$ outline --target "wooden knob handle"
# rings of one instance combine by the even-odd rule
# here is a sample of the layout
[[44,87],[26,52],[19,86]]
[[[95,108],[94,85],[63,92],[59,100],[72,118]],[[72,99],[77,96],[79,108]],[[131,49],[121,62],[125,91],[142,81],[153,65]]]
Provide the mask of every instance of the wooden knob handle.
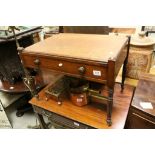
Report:
[[85,67],[82,66],[78,68],[78,70],[80,74],[84,74],[86,70]]
[[40,64],[40,60],[39,59],[35,59],[34,62],[35,65],[39,65]]

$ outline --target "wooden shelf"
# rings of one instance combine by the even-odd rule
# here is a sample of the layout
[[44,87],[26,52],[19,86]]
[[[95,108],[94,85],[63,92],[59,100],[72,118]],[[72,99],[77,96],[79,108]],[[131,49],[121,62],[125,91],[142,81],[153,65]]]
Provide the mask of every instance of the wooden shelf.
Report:
[[50,99],[46,102],[46,97],[44,92],[44,88],[39,94],[39,100],[35,99],[37,98],[32,98],[30,101],[31,104],[42,108],[55,113],[73,120],[78,121],[87,125],[97,128],[116,128],[120,129],[124,128],[125,123],[128,112],[128,111],[133,94],[134,87],[125,84],[125,88],[123,93],[120,92],[121,89],[119,84],[115,84],[114,102],[112,116],[112,120],[113,124],[109,127],[106,122],[106,117],[107,115],[106,110],[106,106],[103,104],[95,103],[91,103],[85,106],[81,107],[76,106],[71,103],[71,101],[66,99],[61,105],[58,105],[56,101]]

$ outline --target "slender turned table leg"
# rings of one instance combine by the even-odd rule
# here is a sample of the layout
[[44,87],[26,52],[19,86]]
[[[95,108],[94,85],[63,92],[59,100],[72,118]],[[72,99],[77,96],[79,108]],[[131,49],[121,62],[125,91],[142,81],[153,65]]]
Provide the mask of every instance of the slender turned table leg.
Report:
[[114,89],[115,81],[115,59],[111,58],[108,60],[108,75],[107,73],[108,77],[107,79],[108,92],[107,111],[107,121],[106,119],[108,126],[110,126],[112,125],[112,120],[111,116],[112,118],[112,114],[113,98]]
[[126,69],[127,63],[127,59],[125,59],[122,72],[122,77],[121,88],[121,92],[123,92],[124,88],[124,83],[126,75]]
[[107,109],[107,122],[108,126],[111,126],[112,124],[112,117],[111,119],[112,115],[112,111],[113,101],[113,93],[114,91],[110,89],[109,92],[108,102]]
[[126,75],[126,69],[128,61],[128,58],[130,46],[130,41],[131,37],[128,37],[128,41],[127,50],[127,55],[124,61],[122,73],[122,79],[121,88],[121,92],[123,92],[124,88],[124,83]]
[[38,113],[37,110],[37,108],[36,110],[34,105],[33,108],[36,116],[38,119],[40,125],[42,129],[47,129],[48,128],[44,120],[43,116]]
[[48,129],[48,128],[44,120],[43,116],[37,113],[35,113],[35,114],[39,121],[39,123],[42,129]]

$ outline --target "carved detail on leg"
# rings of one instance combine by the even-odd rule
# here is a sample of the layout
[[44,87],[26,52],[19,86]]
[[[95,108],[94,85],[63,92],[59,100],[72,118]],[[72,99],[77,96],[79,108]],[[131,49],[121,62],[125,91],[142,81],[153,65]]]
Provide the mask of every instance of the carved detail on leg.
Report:
[[107,122],[108,126],[111,126],[112,124],[112,117],[111,119],[112,115],[112,111],[113,101],[113,93],[114,91],[110,89],[109,91],[109,95],[108,99],[109,97],[107,108]]

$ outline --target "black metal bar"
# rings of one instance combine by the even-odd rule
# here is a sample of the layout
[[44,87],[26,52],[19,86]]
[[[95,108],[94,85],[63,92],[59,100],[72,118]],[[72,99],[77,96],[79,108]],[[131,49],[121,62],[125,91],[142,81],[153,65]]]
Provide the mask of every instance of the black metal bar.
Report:
[[141,31],[144,31],[145,30],[145,26],[142,26]]
[[126,75],[126,69],[128,61],[129,50],[130,48],[130,42],[131,38],[129,35],[128,40],[127,51],[127,55],[124,62],[122,73],[122,79],[121,88],[121,92],[123,92],[124,87],[124,83]]

